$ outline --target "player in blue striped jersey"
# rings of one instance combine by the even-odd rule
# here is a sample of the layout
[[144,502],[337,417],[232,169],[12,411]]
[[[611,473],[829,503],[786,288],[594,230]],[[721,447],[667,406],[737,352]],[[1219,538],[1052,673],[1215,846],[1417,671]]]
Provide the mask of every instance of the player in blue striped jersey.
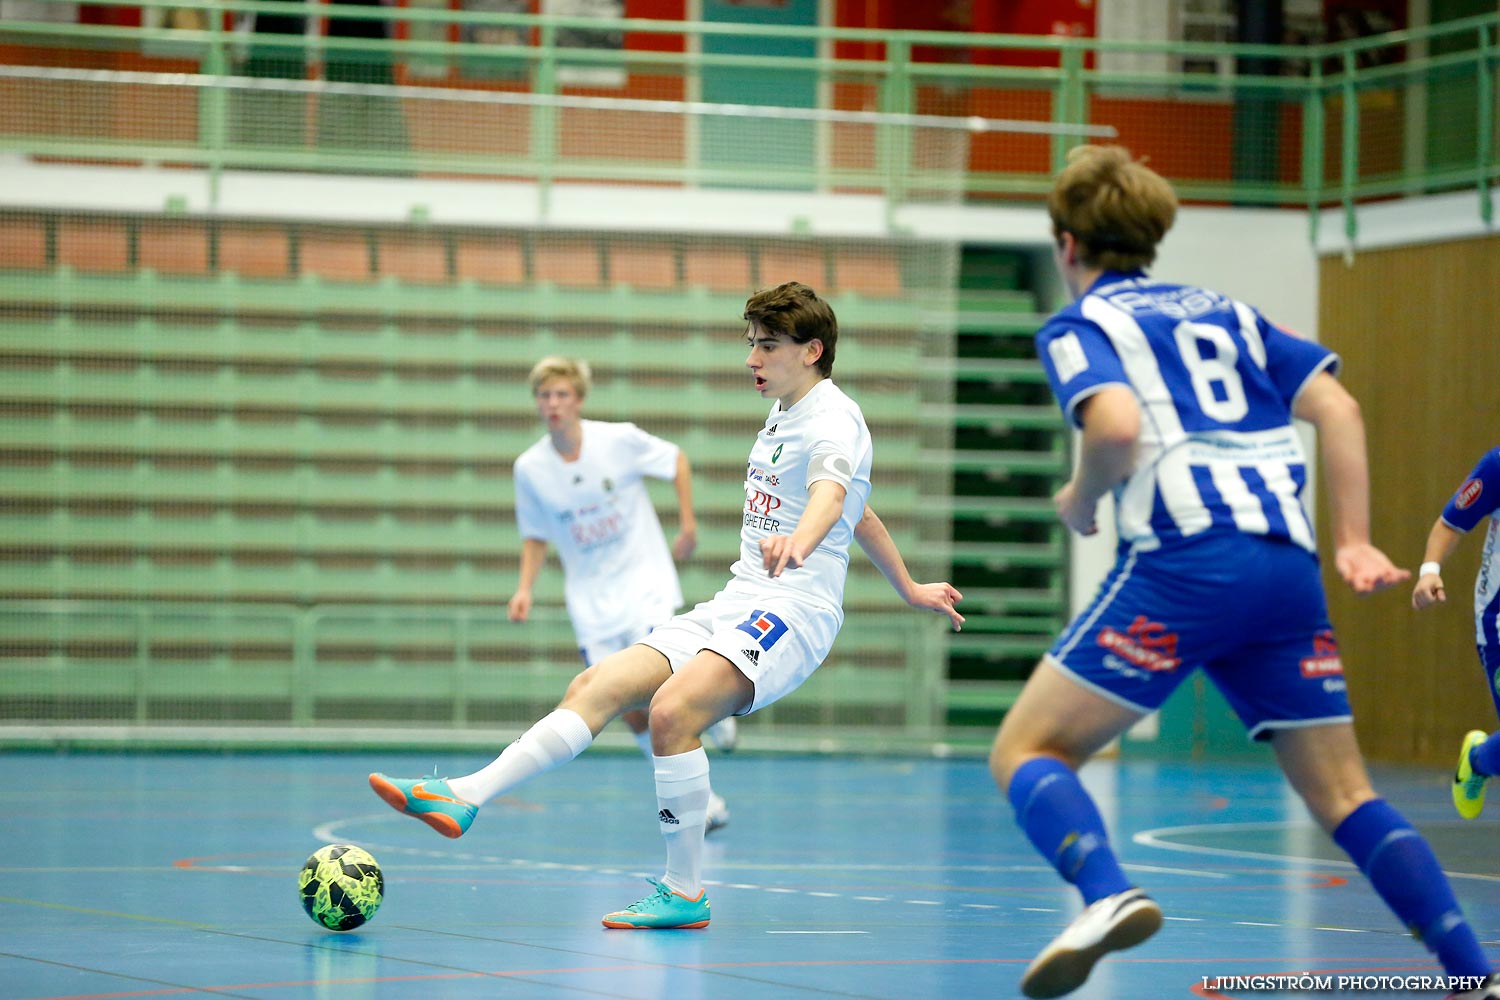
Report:
[[[1496,710],[1500,714],[1500,520],[1495,516],[1500,509],[1500,446],[1486,453],[1455,492],[1431,528],[1412,602],[1417,611],[1447,600],[1440,565],[1454,552],[1463,536],[1488,517],[1489,521],[1475,587],[1474,607],[1477,651]],[[1474,729],[1464,736],[1451,790],[1457,811],[1466,819],[1477,818],[1483,807],[1487,780],[1500,772],[1500,732],[1489,734]]]
[[[1075,773],[1086,760],[1163,702],[1194,670],[1202,670],[1224,694],[1254,739],[1269,740],[1283,770],[1314,816],[1365,873],[1383,899],[1453,975],[1491,976],[1493,971],[1426,841],[1372,789],[1357,745],[1336,641],[1329,623],[1312,528],[1301,501],[1308,466],[1292,418],[1315,425],[1327,481],[1338,572],[1359,593],[1373,592],[1410,577],[1369,542],[1368,477],[1363,421],[1357,404],[1335,379],[1337,356],[1272,324],[1251,308],[1214,291],[1155,280],[1144,272],[1175,216],[1176,198],[1167,182],[1118,147],[1086,146],[1073,150],[1049,197],[1056,265],[1076,301],[1052,317],[1037,335],[1037,348],[1065,416],[1082,431],[1078,467],[1053,499],[1062,523],[1082,534],[1094,533],[1096,504],[1113,493],[1120,542],[1117,561],[1090,605],[1067,627],[1036,669],[997,733],[990,766],[1031,843],[1081,892],[1086,908],[1027,968],[1020,985],[1027,997],[1056,997],[1078,988],[1104,954],[1139,944],[1161,928],[1163,912],[1123,874],[1095,804]],[[1500,997],[1500,982],[1492,981],[1468,997]]]

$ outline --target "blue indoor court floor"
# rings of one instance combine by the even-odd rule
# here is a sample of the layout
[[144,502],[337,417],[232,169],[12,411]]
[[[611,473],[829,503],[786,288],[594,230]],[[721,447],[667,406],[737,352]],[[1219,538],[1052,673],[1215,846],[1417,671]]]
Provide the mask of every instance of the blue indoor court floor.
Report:
[[[243,998],[620,998],[624,1000],[754,1000],[998,998],[1017,996],[1021,971],[1077,910],[1074,894],[1031,852],[981,760],[713,755],[713,781],[732,809],[731,825],[709,838],[707,868],[714,923],[703,931],[640,932],[603,930],[598,917],[646,895],[663,856],[648,766],[639,756],[595,751],[485,807],[465,838],[453,842],[387,808],[367,789],[365,773],[464,772],[484,763],[484,755],[0,753],[7,780],[0,797],[0,998],[238,997]],[[1380,976],[1435,975],[1440,971],[1291,799],[1267,755],[1247,764],[1096,763],[1083,772],[1109,820],[1126,869],[1162,904],[1169,921],[1155,939],[1103,962],[1075,997],[1085,1000],[1294,995],[1204,987],[1219,977],[1297,973]],[[1377,784],[1432,840],[1478,933],[1500,957],[1500,812],[1467,824],[1454,815],[1442,772],[1377,768]],[[304,858],[323,843],[358,843],[378,857],[387,882],[384,906],[369,925],[342,935],[320,929],[301,912],[294,880]],[[1366,988],[1350,997],[1443,995]]]

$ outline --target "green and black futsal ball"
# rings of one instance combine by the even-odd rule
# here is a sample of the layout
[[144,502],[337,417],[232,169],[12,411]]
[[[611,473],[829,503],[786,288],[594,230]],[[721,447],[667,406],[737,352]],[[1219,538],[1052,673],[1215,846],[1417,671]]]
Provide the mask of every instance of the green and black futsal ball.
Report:
[[383,877],[377,861],[365,850],[353,845],[327,845],[314,852],[307,860],[298,875],[298,887],[302,906],[312,920],[331,930],[346,931],[359,927],[374,916],[383,899]]

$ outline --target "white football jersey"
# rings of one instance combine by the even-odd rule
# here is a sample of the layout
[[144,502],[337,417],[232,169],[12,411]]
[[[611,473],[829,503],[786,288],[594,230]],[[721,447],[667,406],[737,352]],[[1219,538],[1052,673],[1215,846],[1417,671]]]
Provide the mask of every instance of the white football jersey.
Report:
[[637,624],[654,625],[668,618],[683,601],[677,570],[642,478],[675,479],[679,448],[630,424],[583,420],[580,455],[574,462],[565,462],[545,435],[514,461],[517,524],[523,538],[546,541],[556,548],[565,572],[565,602],[580,646],[628,631]]
[[[789,587],[826,602],[834,609],[841,609],[849,546],[871,492],[872,439],[858,404],[827,378],[819,382],[789,410],[782,411],[779,401],[774,405],[750,452],[746,475],[740,558],[731,568],[736,578],[767,588]],[[836,469],[849,475],[842,515],[802,567],[784,570],[779,578],[768,577],[758,543],[773,534],[792,534],[807,507],[809,485],[822,479],[839,479]],[[809,482],[809,465],[817,469]]]

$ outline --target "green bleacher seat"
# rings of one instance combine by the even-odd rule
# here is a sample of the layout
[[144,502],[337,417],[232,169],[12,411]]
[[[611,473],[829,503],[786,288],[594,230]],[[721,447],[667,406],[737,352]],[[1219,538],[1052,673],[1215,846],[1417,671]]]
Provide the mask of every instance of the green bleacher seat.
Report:
[[[420,719],[461,725],[517,717],[553,703],[578,665],[554,561],[538,583],[539,621],[521,627],[503,620],[519,566],[510,463],[541,434],[525,375],[544,354],[581,354],[595,369],[589,416],[630,420],[683,446],[694,464],[701,545],[681,576],[690,603],[713,595],[737,555],[744,454],[769,404],[752,393],[744,368],[742,305],[752,288],[795,277],[834,301],[843,333],[836,378],[861,402],[876,441],[874,505],[920,578],[967,562],[1041,567],[1057,555],[1055,539],[959,544],[942,535],[950,519],[971,516],[1031,526],[1043,518],[1023,501],[949,503],[945,491],[958,452],[944,444],[949,426],[1055,428],[1056,413],[1008,402],[986,412],[943,405],[942,379],[1036,386],[1036,369],[1007,358],[940,371],[923,360],[925,321],[946,299],[924,296],[921,245],[820,239],[491,231],[424,225],[334,225],[294,220],[0,212],[0,300],[6,303],[8,339],[0,347],[0,432],[9,458],[0,536],[0,718],[31,697],[34,711],[65,717],[193,722],[214,720],[380,721],[403,703]],[[848,712],[936,720],[943,621],[907,610],[867,558],[852,551],[845,632],[799,703],[774,718],[836,720]],[[989,585],[977,599],[1009,642],[1033,623],[1056,621],[1063,598],[1054,590]],[[980,314],[1019,332],[1036,317],[1026,294],[988,298]],[[1047,477],[1066,465],[1062,449],[1009,461],[1001,465]],[[649,484],[671,534],[672,486]],[[994,469],[990,453],[968,468]]]

